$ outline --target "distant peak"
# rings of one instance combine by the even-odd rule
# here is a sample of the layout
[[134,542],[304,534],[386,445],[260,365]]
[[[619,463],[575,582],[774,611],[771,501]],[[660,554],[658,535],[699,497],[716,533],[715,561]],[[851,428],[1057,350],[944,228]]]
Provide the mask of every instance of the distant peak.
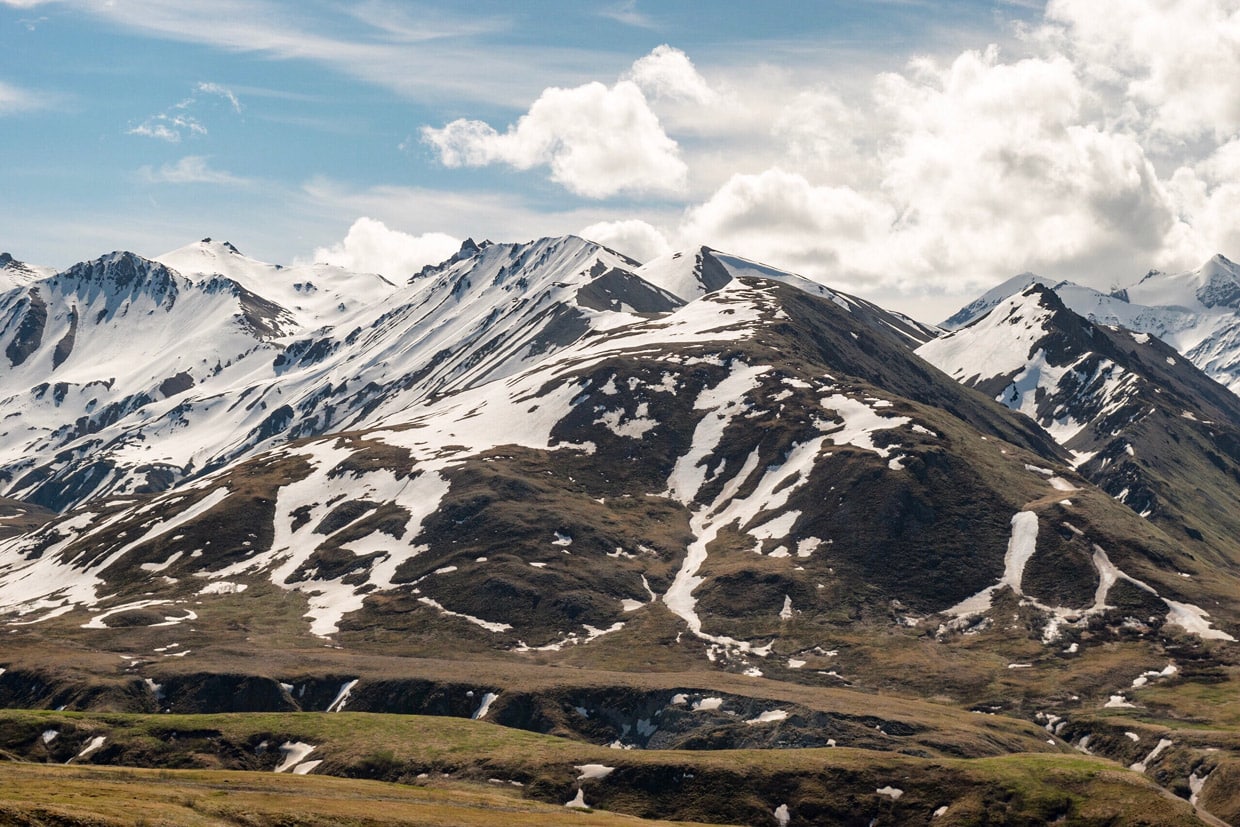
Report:
[[216,242],[210,237],[205,237],[199,243],[203,245],[209,245],[222,248],[230,253],[237,255],[243,255],[236,247],[229,242]]
[[0,268],[7,267],[14,263],[16,261],[8,252],[2,252],[0,255]]

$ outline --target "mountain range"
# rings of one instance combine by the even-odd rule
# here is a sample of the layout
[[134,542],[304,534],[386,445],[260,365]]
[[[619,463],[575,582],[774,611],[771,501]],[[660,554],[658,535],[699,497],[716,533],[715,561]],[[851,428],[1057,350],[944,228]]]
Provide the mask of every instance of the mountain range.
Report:
[[[1130,795],[1103,814],[1129,824],[1168,791],[1185,800],[1159,824],[1239,817],[1240,734],[1214,696],[1234,687],[1240,630],[1240,399],[1233,393],[1240,269],[1220,256],[1191,274],[1156,274],[1111,295],[1021,275],[934,328],[804,278],[703,246],[642,264],[578,237],[509,244],[467,241],[448,261],[399,278],[320,265],[270,266],[209,238],[152,260],[120,251],[54,274],[4,257],[0,291],[0,625],[0,704],[13,707],[170,714],[349,710],[465,716],[620,749],[853,748],[908,780],[879,786],[866,771],[847,783],[848,811],[867,822],[1012,823],[1052,816],[1091,824],[1096,788],[1039,808],[994,777],[955,797],[929,782],[943,758],[1073,762],[1083,752],[1133,768]],[[642,815],[783,823],[852,823],[786,784],[748,790],[749,804],[697,811],[634,782],[606,806]],[[90,760],[140,764],[136,747],[119,743]],[[27,726],[0,748],[30,756],[39,734]],[[358,771],[326,742],[324,771]]]

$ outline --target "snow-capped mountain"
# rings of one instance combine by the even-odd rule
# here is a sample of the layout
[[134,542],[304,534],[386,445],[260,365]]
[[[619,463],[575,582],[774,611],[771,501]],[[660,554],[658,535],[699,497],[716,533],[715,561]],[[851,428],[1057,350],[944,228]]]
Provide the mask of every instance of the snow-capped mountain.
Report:
[[[1113,570],[1144,585],[1157,621],[1208,637],[1226,637],[1167,567],[1193,568],[1173,544],[1075,474],[1046,433],[929,367],[911,352],[930,332],[900,316],[804,279],[705,248],[638,266],[594,244],[567,237],[518,245],[474,244],[335,324],[304,333],[295,314],[251,291],[282,272],[242,261],[249,287],[217,273],[190,280],[162,265],[118,253],[10,295],[12,341],[26,343],[13,375],[30,384],[35,368],[78,378],[62,400],[82,398],[86,368],[54,354],[78,310],[80,336],[118,337],[122,319],[151,319],[189,306],[193,318],[237,342],[231,364],[214,365],[187,349],[206,372],[49,449],[27,442],[34,469],[15,479],[9,492],[74,510],[45,528],[8,541],[0,577],[0,602],[20,624],[85,617],[89,629],[154,611],[160,624],[199,614],[191,606],[252,590],[298,595],[308,635],[358,643],[357,632],[403,634],[431,623],[480,646],[553,651],[622,630],[646,612],[668,611],[694,644],[735,669],[766,671],[774,652],[795,660],[818,643],[786,623],[791,617],[825,618],[845,607],[857,617],[885,616],[893,605],[907,627],[940,613],[966,621],[988,610],[1002,584],[1033,600],[1048,630],[1103,614]],[[1071,569],[1072,579],[1025,579],[1010,550],[1067,518],[1086,539],[1052,545],[1033,564]],[[119,372],[112,385],[152,383],[144,371]],[[51,319],[33,336],[36,296]],[[134,501],[139,479],[165,493]],[[1105,565],[1084,550],[1103,541],[1110,547]]]
[[[936,699],[928,707],[1062,716],[1133,692],[1115,665],[1178,662],[1202,670],[1225,669],[1239,628],[1236,527],[1179,486],[1200,485],[1233,514],[1234,399],[1156,339],[1077,318],[1043,285],[994,301],[989,316],[949,336],[802,277],[704,247],[641,264],[573,236],[512,244],[474,243],[401,283],[333,268],[265,265],[209,240],[153,260],[118,252],[0,293],[0,450],[0,627],[0,699],[12,705],[179,711],[342,708],[354,691],[370,711],[501,708],[508,723],[624,747],[657,747],[674,698],[765,697],[751,719],[700,718],[686,744],[826,745],[820,713],[856,690]],[[1030,747],[1072,751],[1058,731],[992,734],[962,748],[939,737],[948,725],[925,709],[926,722],[898,723],[862,715],[841,730],[860,747],[929,755],[981,755]],[[658,671],[680,689],[655,702],[640,687]],[[794,699],[817,712],[787,723],[770,698]],[[426,683],[416,704],[394,689],[394,674]],[[482,695],[445,681],[464,673]],[[1184,761],[1222,760],[1194,747]]]
[[17,287],[25,286],[31,282],[54,274],[54,269],[38,266],[15,260],[9,253],[0,253],[0,292],[4,292]]
[[918,348],[917,353],[955,378],[1036,421],[1072,453],[1077,470],[1107,492],[1188,545],[1240,563],[1234,538],[1240,530],[1240,486],[1240,400],[1155,336],[1089,321],[1068,308],[1060,298],[1061,284],[1053,290],[1037,282],[996,303],[987,315]]
[[5,493],[58,509],[101,495],[150,492],[289,438],[363,426],[378,407],[399,408],[448,391],[501,378],[589,333],[680,304],[677,299],[630,277],[627,259],[578,239],[546,240],[528,245],[469,245],[468,253],[397,288],[378,276],[351,274],[330,267],[280,268],[248,260],[228,245],[202,241],[165,257],[189,270],[191,277],[129,253],[111,255],[0,297],[0,320],[11,369],[0,376],[0,409],[6,437],[0,471]]
[[1092,321],[1156,336],[1181,353],[1212,378],[1240,393],[1240,266],[1219,254],[1195,270],[1179,273],[1150,272],[1133,285],[1106,294],[1068,281],[1054,283],[1031,274],[1022,274],[999,285],[942,323],[943,328],[958,329],[983,316],[1004,299],[1019,292],[1033,282],[1050,287],[1070,309]]

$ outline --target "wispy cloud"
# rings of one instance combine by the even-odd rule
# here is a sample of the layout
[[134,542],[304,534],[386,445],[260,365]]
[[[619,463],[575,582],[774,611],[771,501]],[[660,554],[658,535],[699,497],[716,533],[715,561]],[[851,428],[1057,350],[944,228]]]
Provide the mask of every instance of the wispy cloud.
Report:
[[[218,96],[227,100],[234,112],[239,113],[242,111],[242,106],[237,97],[231,90],[219,84],[211,82],[199,82],[194,91],[199,94],[212,95]],[[196,97],[192,97],[189,99],[192,103],[196,101]]]
[[[601,59],[599,49],[560,47],[543,42],[520,44],[479,43],[483,35],[504,29],[510,24],[501,16],[480,16],[437,11],[429,4],[416,6],[416,15],[404,4],[370,1],[359,4],[296,4],[275,0],[127,0],[113,3],[96,0],[55,0],[116,26],[152,37],[204,45],[231,52],[261,54],[278,60],[304,60],[318,63],[340,73],[421,100],[483,101],[505,105],[536,92],[557,77],[584,74]],[[31,0],[0,0],[3,4]]]
[[617,3],[601,11],[600,15],[630,26],[648,29],[657,29],[657,25],[648,15],[638,10],[636,0],[624,0],[624,2]]
[[184,137],[208,135],[208,129],[191,111],[200,107],[203,96],[217,97],[226,101],[234,114],[239,114],[243,107],[235,94],[224,86],[211,82],[198,82],[189,96],[170,107],[164,112],[153,115],[140,123],[126,130],[126,134],[153,138],[172,143],[179,143]]
[[47,100],[41,96],[29,90],[23,89],[0,81],[0,116],[44,108],[47,106]]
[[150,166],[144,166],[139,171],[140,175],[150,183],[180,184],[206,184],[232,186],[248,186],[252,181],[224,171],[211,168],[207,156],[187,156],[172,164],[165,164],[157,169]]
[[207,135],[207,129],[193,117],[186,115],[171,115],[162,113],[150,117],[137,125],[126,130],[126,134],[153,138],[171,143],[179,143],[185,135]]

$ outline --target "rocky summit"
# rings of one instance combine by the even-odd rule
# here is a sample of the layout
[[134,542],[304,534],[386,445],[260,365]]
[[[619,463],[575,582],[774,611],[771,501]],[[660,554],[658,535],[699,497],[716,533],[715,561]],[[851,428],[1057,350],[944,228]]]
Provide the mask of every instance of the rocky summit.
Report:
[[[591,242],[567,236],[513,245],[468,241],[447,261],[404,277],[262,263],[210,238],[152,260],[122,251],[53,274],[25,266],[0,288],[0,690],[0,751],[40,761],[257,770],[412,781],[431,773],[520,788],[528,798],[656,818],[748,824],[1194,824],[1240,819],[1240,732],[1234,711],[1240,629],[1240,404],[1201,346],[1189,354],[1122,319],[1081,315],[1059,286],[1022,276],[963,310],[950,334],[792,274],[705,247],[641,264]],[[1220,321],[1233,305],[1226,260],[1214,260],[1194,279],[1149,278],[1194,287],[1196,316]]]

